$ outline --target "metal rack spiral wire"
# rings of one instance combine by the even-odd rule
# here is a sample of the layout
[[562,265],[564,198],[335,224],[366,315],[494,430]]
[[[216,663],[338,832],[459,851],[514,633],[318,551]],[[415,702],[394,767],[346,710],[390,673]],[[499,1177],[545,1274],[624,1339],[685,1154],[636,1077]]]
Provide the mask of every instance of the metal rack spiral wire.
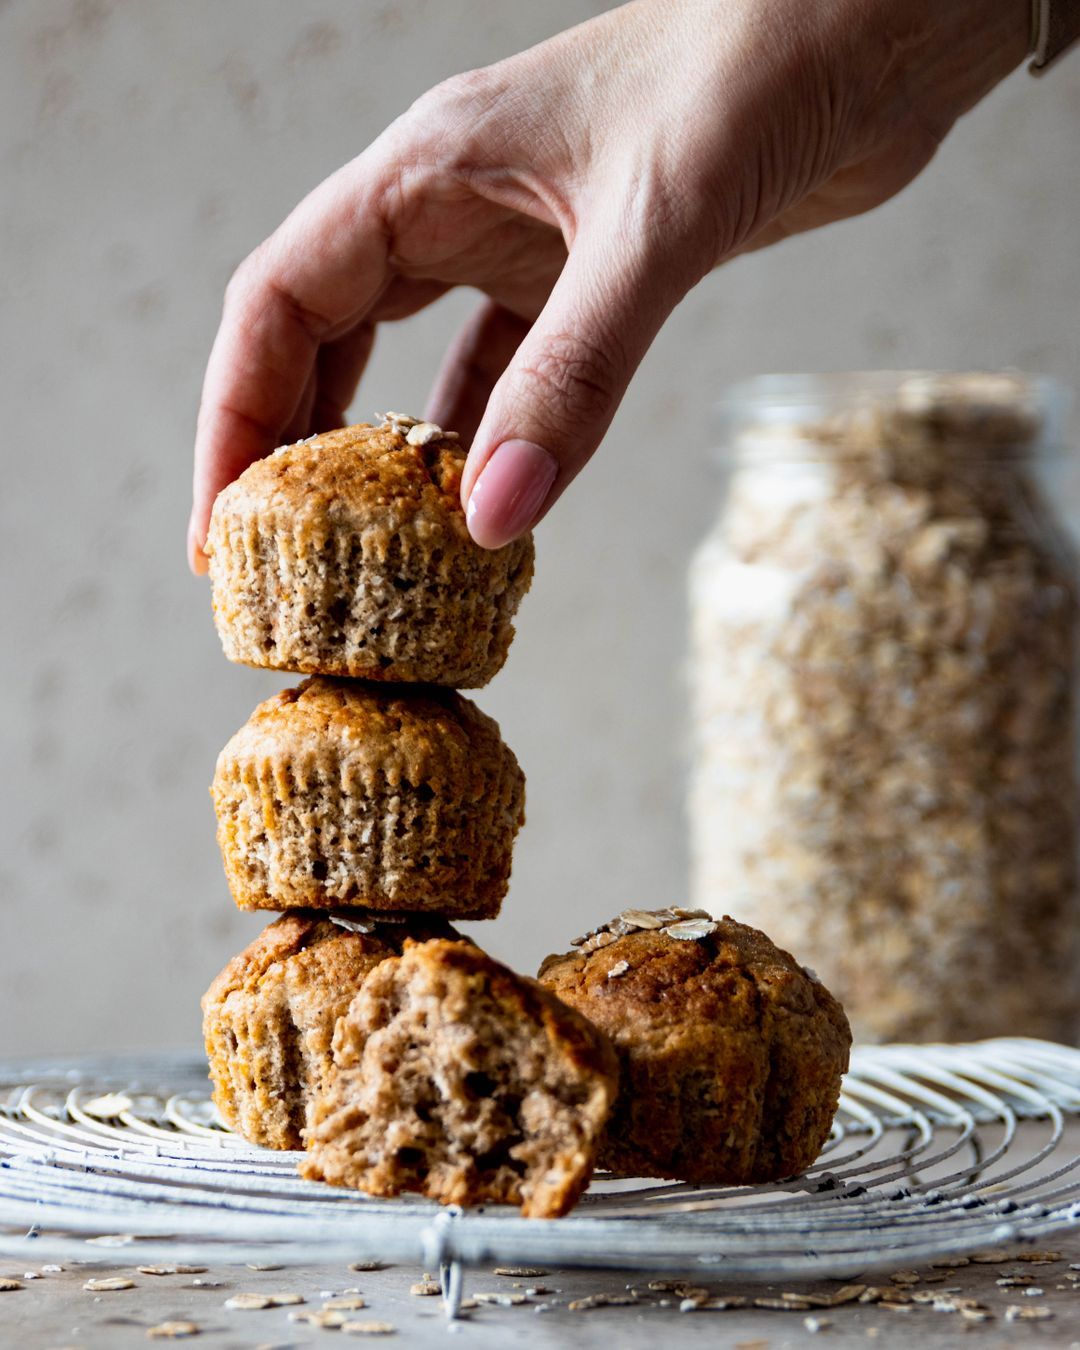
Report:
[[107,1255],[93,1244],[137,1243],[140,1259],[301,1262],[335,1258],[409,1260],[440,1270],[451,1310],[460,1297],[462,1266],[490,1261],[696,1273],[726,1282],[828,1277],[927,1262],[978,1249],[1038,1240],[1080,1226],[1080,1050],[1032,1040],[1008,1039],[965,1045],[861,1047],[855,1050],[832,1135],[818,1163],[800,1178],[781,1184],[723,1189],[598,1179],[572,1216],[557,1222],[527,1220],[498,1207],[464,1213],[412,1198],[380,1200],[300,1180],[294,1155],[255,1148],[224,1129],[210,1104],[203,1061],[190,1058],[113,1057],[66,1063],[0,1063],[0,1255],[65,1259]]

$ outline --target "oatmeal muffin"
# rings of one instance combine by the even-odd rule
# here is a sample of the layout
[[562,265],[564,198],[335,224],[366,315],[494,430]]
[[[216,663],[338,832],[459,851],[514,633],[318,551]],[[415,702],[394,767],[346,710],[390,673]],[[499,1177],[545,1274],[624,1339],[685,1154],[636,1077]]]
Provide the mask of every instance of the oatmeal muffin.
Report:
[[540,971],[541,982],[609,1035],[620,1058],[620,1090],[601,1147],[598,1165],[624,1175],[676,1178],[697,1183],[745,1184],[778,1180],[801,1172],[815,1160],[830,1131],[852,1037],[842,1008],[817,979],[759,931],[726,918],[716,921],[703,911],[672,909],[655,911],[629,910],[576,943],[578,951],[547,957]]
[[233,661],[291,671],[473,688],[485,685],[502,666],[514,632],[511,620],[532,578],[533,547],[531,535],[493,551],[481,548],[470,538],[458,494],[465,452],[452,434],[402,415],[389,413],[379,427],[361,423],[284,447],[252,465],[217,497],[207,541],[215,620],[226,656]]
[[220,753],[212,789],[225,870],[235,902],[241,909],[334,908],[349,904],[377,911],[429,911],[455,918],[494,918],[507,888],[514,837],[524,818],[524,777],[512,752],[502,743],[496,723],[461,695],[447,689],[373,685],[316,677],[263,702]]
[[334,1034],[335,1074],[315,1104],[302,1175],[382,1196],[413,1190],[448,1204],[509,1203],[531,1217],[557,1217],[571,1209],[592,1174],[597,1142],[616,1091],[617,1065],[612,1047],[599,1031],[533,980],[518,976],[471,945],[438,940],[425,943],[406,942],[403,956],[384,962],[367,980]]
[[253,1143],[277,1149],[301,1149],[313,1094],[321,1088],[332,1067],[331,1046],[335,1022],[346,1010],[367,975],[382,961],[400,952],[406,936],[456,936],[450,926],[435,920],[372,921],[367,916],[296,911],[273,922],[217,976],[202,1000],[204,1035],[214,1089],[213,1098],[225,1122]]

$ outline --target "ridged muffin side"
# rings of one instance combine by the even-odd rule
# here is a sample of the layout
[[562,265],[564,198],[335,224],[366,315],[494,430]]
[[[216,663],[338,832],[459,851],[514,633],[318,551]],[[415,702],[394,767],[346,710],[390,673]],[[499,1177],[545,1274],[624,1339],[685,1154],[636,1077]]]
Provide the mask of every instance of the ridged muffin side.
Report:
[[263,702],[220,753],[212,788],[225,871],[235,901],[241,909],[334,908],[347,904],[377,911],[427,911],[455,918],[489,918],[497,914],[509,883],[514,838],[524,819],[524,776],[494,722],[464,697],[446,689],[381,686],[317,677]]
[[454,439],[414,419],[400,418],[377,428],[363,423],[284,447],[252,465],[220,494],[213,509],[207,544],[215,620],[226,656],[232,661],[284,670],[395,682],[423,682],[462,688],[480,688],[502,667],[514,632],[511,620],[532,579],[534,553],[531,535],[493,551],[481,548],[470,538],[458,492],[466,452]]
[[345,1012],[367,976],[383,961],[399,953],[406,937],[455,936],[448,925],[429,920],[377,924],[361,921],[366,933],[342,925],[352,922],[346,915],[338,922],[322,913],[292,912],[271,924],[221,971],[202,999],[204,1037],[214,1088],[213,1099],[226,1123],[253,1143],[276,1149],[301,1149],[312,1102],[332,1071],[332,1042],[336,1021]]
[[702,911],[628,911],[577,942],[581,950],[546,958],[538,978],[564,1001],[594,1022],[614,1043],[620,1059],[620,1089],[601,1149],[599,1165],[619,1174],[732,1185],[775,1181],[800,1173],[815,1160],[828,1137],[851,1044],[851,1032],[842,1007],[821,983],[760,931],[726,918],[715,920]]

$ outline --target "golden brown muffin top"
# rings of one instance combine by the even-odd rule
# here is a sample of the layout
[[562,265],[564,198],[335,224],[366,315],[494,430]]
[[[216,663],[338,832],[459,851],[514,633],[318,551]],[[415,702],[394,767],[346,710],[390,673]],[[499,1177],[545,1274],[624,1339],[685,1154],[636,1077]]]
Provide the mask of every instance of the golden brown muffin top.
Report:
[[202,998],[203,1011],[221,1004],[233,993],[254,994],[273,969],[317,948],[319,978],[323,989],[355,983],[357,965],[374,967],[383,960],[398,955],[408,936],[457,936],[445,921],[425,916],[402,916],[401,921],[342,911],[339,915],[301,909],[286,913],[270,925],[226,965]]
[[[819,1018],[839,1046],[850,1047],[851,1035],[844,1009],[815,976],[760,931],[729,918],[714,919],[704,911],[677,908],[653,911],[628,909],[600,928],[574,941],[579,950],[547,956],[540,969],[540,978],[554,993],[572,993],[576,1007],[587,1007],[589,1017],[617,1040],[632,1038],[638,1030],[685,1026],[695,1020],[714,1027],[782,1026],[784,1016]],[[780,1019],[766,1017],[766,1011],[780,1014]]]
[[[280,448],[250,466],[218,495],[212,515],[217,520],[283,511],[297,524],[316,526],[318,521],[355,527],[375,523],[393,529],[410,520],[443,534],[449,530],[463,542],[470,542],[459,494],[466,453],[453,434],[399,414],[389,414],[380,426],[362,423],[324,433]],[[213,548],[214,522],[212,518],[208,547]]]
[[[593,1074],[608,1082],[613,1092],[619,1075],[615,1051],[605,1035],[576,1010],[569,1007],[536,980],[516,974],[470,942],[439,939],[424,941],[405,939],[402,954],[393,965],[396,982],[420,981],[440,997],[446,1021],[467,1021],[475,996],[482,991],[501,1006],[510,1021],[532,1023],[541,1030],[551,1051],[585,1074]],[[356,1040],[351,1012],[339,1022],[335,1043],[335,1059],[340,1068],[358,1065],[366,1037]]]
[[305,763],[330,754],[361,770],[380,773],[388,784],[429,785],[433,790],[443,781],[453,782],[456,793],[467,792],[471,783],[481,792],[490,787],[492,768],[509,765],[520,776],[515,758],[502,741],[497,723],[456,691],[433,686],[371,685],[354,680],[315,676],[264,701],[222,750],[218,766],[227,761],[285,757]]

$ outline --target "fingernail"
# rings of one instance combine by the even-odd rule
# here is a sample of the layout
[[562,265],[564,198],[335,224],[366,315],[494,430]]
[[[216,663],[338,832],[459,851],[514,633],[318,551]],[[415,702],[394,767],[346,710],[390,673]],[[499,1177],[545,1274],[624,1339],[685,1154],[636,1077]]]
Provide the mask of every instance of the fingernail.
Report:
[[487,461],[469,496],[466,514],[469,530],[475,541],[485,548],[498,548],[523,534],[537,520],[558,472],[558,463],[548,450],[524,440],[508,440],[499,445]]
[[203,550],[194,522],[189,524],[187,535],[187,548],[189,565],[192,572],[196,575],[205,575],[208,570],[208,560]]

